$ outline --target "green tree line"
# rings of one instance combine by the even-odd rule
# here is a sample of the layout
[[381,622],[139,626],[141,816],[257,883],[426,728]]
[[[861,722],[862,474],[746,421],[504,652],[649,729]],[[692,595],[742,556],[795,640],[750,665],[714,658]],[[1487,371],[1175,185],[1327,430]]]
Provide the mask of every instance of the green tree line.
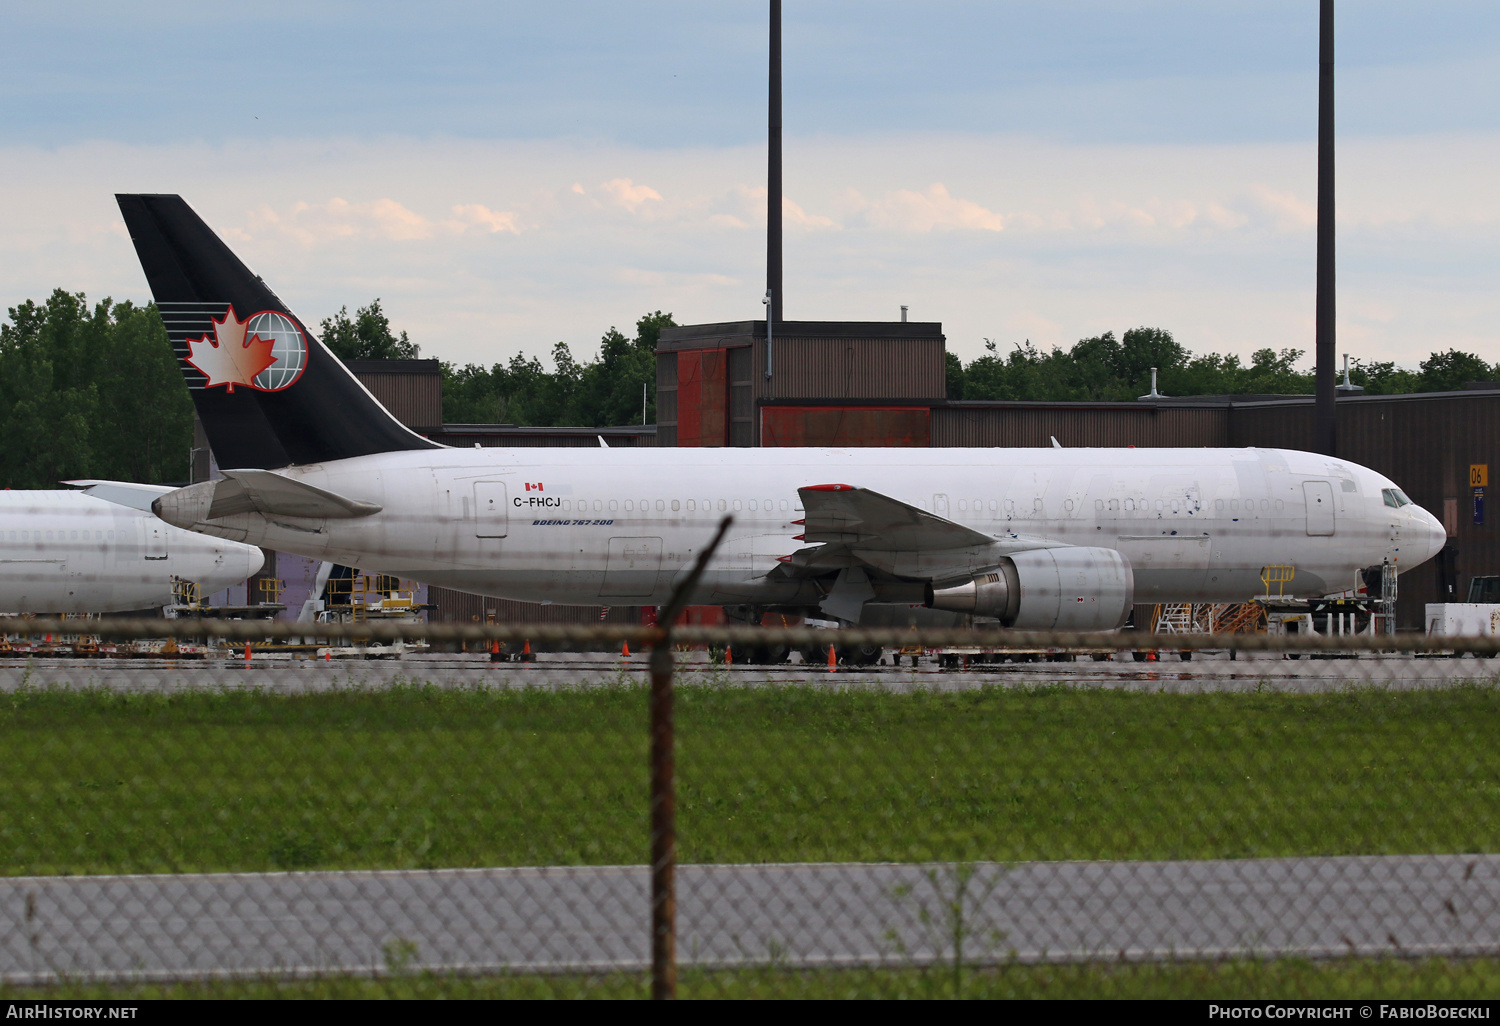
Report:
[[[43,303],[28,301],[9,309],[0,337],[0,488],[53,488],[62,480],[92,477],[161,483],[186,481],[192,437],[192,405],[156,308],[103,299],[90,306],[84,295],[58,289]],[[1070,348],[1043,352],[1026,341],[1005,352],[988,339],[985,354],[967,364],[948,354],[949,398],[1005,400],[1131,400],[1148,391],[1151,366],[1159,368],[1159,389],[1167,395],[1311,393],[1312,373],[1297,366],[1305,353],[1297,349],[1257,350],[1247,363],[1232,355],[1191,353],[1163,329],[1142,327],[1081,340]],[[671,314],[658,311],[640,317],[631,337],[613,327],[603,334],[597,353],[580,361],[565,342],[553,346],[550,369],[537,358],[518,355],[492,365],[440,363],[445,420],[450,423],[508,423],[533,426],[614,426],[640,423],[644,385],[647,423],[655,422],[655,349],[662,329],[674,325]],[[1372,394],[1458,390],[1467,382],[1500,380],[1500,368],[1473,354],[1450,350],[1432,354],[1413,372],[1388,363],[1353,364],[1351,379]],[[394,331],[378,299],[350,314],[346,307],[320,324],[319,337],[342,359],[415,358],[420,351],[405,332]]]
[[0,326],[0,486],[11,488],[57,488],[61,480],[97,477],[153,483],[187,479],[193,428],[191,402],[156,308],[102,300],[90,307],[84,296],[58,289],[42,304],[28,301],[10,309],[7,322]]
[[[1112,331],[1079,341],[1068,350],[1056,346],[1045,353],[1026,340],[1003,353],[996,341],[985,339],[986,353],[965,366],[953,352],[947,355],[947,398],[971,400],[1128,401],[1149,393],[1151,368],[1158,369],[1158,391],[1169,396],[1278,394],[1310,394],[1314,391],[1313,369],[1297,369],[1305,351],[1291,348],[1257,350],[1246,364],[1236,355],[1192,354],[1165,329],[1144,327],[1127,330],[1118,340]],[[1350,380],[1372,395],[1460,390],[1467,382],[1500,380],[1500,368],[1472,354],[1450,349],[1423,359],[1417,371],[1401,369],[1392,362],[1351,361]]]

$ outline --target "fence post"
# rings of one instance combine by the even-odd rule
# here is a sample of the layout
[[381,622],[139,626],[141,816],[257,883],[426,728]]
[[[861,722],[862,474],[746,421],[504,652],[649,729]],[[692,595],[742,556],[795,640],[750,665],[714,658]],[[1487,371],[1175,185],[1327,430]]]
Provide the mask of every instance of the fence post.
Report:
[[701,550],[687,575],[677,584],[666,605],[658,611],[657,628],[650,659],[650,698],[651,918],[652,998],[660,1001],[676,998],[675,807],[675,783],[674,662],[671,633],[677,618],[733,522],[732,516],[725,516],[712,540]]
[[675,904],[675,762],[673,657],[668,637],[653,648],[650,660],[650,702],[651,762],[650,785],[651,821],[651,920],[652,998],[658,1000],[676,998]]

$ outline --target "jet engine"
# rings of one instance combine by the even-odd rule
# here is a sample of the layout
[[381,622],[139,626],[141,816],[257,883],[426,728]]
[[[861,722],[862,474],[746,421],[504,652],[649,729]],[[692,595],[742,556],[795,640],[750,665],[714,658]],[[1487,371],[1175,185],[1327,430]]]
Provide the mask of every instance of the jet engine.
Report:
[[1000,620],[1005,626],[1022,630],[1106,631],[1120,627],[1130,616],[1134,592],[1133,572],[1128,560],[1118,551],[1105,548],[1065,547],[1024,551],[1011,554],[994,570],[965,581],[926,588],[926,606]]

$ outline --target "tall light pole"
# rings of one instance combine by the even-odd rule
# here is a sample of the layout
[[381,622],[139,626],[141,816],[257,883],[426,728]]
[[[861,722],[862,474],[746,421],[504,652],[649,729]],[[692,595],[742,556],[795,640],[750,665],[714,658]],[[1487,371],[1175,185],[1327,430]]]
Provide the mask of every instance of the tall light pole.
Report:
[[782,166],[782,60],[781,33],[782,9],[781,0],[770,0],[770,55],[769,78],[768,156],[767,290],[769,301],[768,316],[777,320],[783,319],[782,214],[783,201]]
[[1334,0],[1321,0],[1318,150],[1317,275],[1316,289],[1314,449],[1332,457],[1337,449],[1336,390],[1335,200],[1334,103]]

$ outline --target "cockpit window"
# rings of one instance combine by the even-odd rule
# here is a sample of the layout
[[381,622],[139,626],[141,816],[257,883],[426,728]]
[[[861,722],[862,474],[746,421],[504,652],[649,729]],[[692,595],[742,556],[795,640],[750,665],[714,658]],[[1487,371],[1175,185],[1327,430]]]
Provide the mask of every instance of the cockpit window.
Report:
[[1394,508],[1398,508],[1413,503],[1399,488],[1387,488],[1381,490],[1385,505]]

